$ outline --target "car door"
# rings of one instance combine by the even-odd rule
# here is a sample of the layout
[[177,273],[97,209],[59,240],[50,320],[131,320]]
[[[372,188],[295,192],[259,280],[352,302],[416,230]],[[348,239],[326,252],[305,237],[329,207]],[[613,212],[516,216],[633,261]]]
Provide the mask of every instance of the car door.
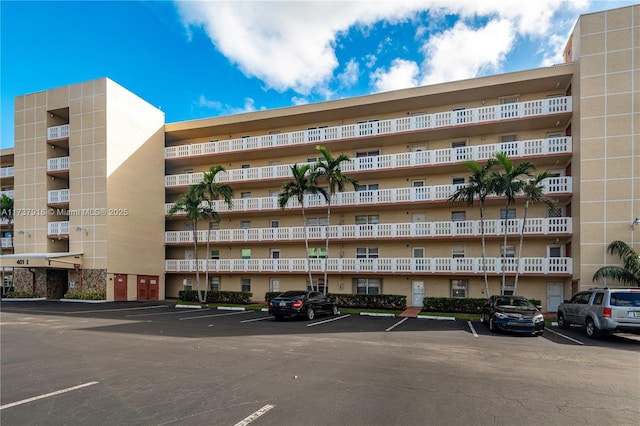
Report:
[[313,291],[309,293],[309,304],[316,312],[320,312],[324,309],[321,297],[322,297],[322,294],[318,292],[313,292]]
[[579,292],[571,299],[567,307],[566,312],[566,320],[572,323],[579,324],[583,324],[582,316],[589,305],[588,305],[591,294],[591,292]]

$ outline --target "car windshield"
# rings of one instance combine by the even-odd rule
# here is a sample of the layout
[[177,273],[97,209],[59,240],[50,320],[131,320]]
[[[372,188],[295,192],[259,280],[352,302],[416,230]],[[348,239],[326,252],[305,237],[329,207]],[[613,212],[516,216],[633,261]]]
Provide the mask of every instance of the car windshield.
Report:
[[610,302],[612,306],[617,306],[640,307],[640,292],[611,292]]
[[537,309],[529,300],[521,298],[506,297],[502,297],[497,300],[496,305],[503,307],[509,307],[517,309]]
[[289,298],[295,297],[306,296],[307,292],[305,291],[288,291],[279,295],[278,297]]

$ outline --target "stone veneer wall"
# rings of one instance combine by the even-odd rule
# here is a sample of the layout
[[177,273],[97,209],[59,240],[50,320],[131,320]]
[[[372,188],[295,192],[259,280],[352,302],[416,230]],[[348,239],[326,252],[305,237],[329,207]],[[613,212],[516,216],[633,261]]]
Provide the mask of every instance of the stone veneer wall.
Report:
[[[91,292],[104,293],[106,298],[107,273],[106,269],[82,269],[82,292],[85,293]],[[80,292],[79,283],[79,274],[74,270],[68,270],[68,278],[69,282],[75,282],[75,288],[69,290],[76,292]]]
[[[68,270],[66,274],[64,270],[48,270],[44,268],[34,268],[36,283],[35,292],[37,296],[49,298],[62,298],[67,290],[79,292],[79,284],[78,273],[74,270]],[[106,269],[92,269],[90,270],[83,270],[83,277],[82,292],[94,292],[106,294]],[[13,285],[15,290],[24,292],[33,293],[33,288],[32,274],[27,268],[15,268],[13,274]],[[77,284],[75,288],[68,288],[68,283],[73,281]],[[46,278],[49,274],[49,280]]]
[[[14,268],[13,275],[13,286],[16,291],[19,291],[31,293],[33,292],[33,275],[27,268]],[[41,297],[45,297],[47,292],[46,281],[47,283],[46,269],[34,268],[36,281],[35,293]]]

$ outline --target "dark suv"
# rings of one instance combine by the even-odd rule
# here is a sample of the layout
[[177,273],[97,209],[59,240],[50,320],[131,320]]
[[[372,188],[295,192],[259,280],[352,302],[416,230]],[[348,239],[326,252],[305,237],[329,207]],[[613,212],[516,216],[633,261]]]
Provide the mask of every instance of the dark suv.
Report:
[[578,292],[571,299],[559,305],[557,314],[558,326],[562,328],[567,328],[573,323],[584,327],[587,336],[594,338],[602,334],[614,332],[640,332],[640,288],[595,288]]

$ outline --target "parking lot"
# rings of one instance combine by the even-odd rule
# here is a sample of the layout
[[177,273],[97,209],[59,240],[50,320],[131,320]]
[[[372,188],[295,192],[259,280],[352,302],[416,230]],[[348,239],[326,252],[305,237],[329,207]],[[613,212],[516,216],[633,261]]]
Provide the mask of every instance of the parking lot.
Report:
[[308,424],[315,425],[496,424],[635,424],[640,414],[640,337],[632,335],[617,335],[598,340],[587,339],[580,328],[564,330],[549,326],[542,338],[492,334],[479,322],[341,314],[306,320],[275,321],[266,312],[175,308],[169,303],[123,303],[1,302],[1,379],[0,420],[3,425],[99,424],[264,425]]

